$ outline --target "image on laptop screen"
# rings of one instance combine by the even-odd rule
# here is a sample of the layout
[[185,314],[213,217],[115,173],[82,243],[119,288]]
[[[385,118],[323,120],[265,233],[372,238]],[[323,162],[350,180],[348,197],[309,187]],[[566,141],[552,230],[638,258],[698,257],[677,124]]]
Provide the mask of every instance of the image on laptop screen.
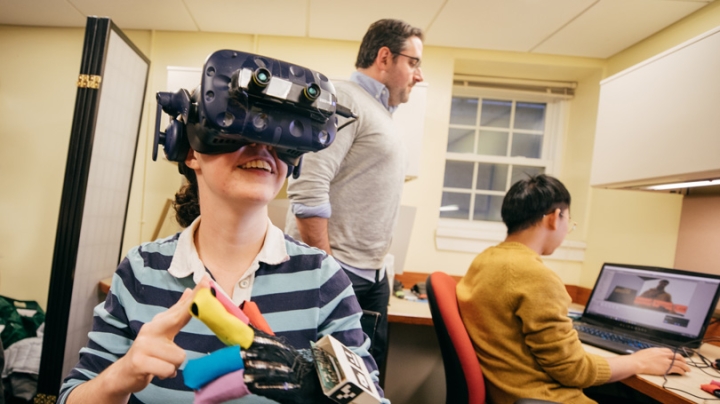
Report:
[[701,338],[717,302],[720,283],[720,276],[660,268],[606,263],[602,269],[585,310],[584,316],[632,325],[635,329],[653,332],[668,333],[679,337],[680,340],[691,340]]

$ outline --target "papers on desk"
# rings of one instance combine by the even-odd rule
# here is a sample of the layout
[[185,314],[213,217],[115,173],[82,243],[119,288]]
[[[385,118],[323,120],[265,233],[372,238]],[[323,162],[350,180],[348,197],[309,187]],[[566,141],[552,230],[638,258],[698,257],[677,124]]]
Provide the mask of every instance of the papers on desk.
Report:
[[412,291],[412,290],[406,288],[401,292],[393,294],[393,296],[399,299],[407,301],[423,303],[427,303],[428,302],[427,298],[420,299],[417,294]]
[[388,309],[389,321],[412,324],[422,324],[431,325],[431,314],[429,305],[427,300],[421,300],[417,298],[418,297],[407,292],[406,296],[411,295],[416,300],[408,300],[404,298],[400,298],[395,295],[391,296]]
[[411,293],[406,293],[403,299],[404,300],[415,302],[426,303],[429,301],[426,299],[420,299],[415,295]]

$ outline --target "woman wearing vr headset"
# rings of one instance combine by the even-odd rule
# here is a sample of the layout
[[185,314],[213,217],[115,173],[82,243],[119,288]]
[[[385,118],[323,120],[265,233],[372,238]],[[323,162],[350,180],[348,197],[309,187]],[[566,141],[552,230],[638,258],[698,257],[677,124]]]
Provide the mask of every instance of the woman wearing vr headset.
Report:
[[[118,267],[106,302],[96,307],[93,328],[87,348],[81,350],[79,363],[64,381],[58,403],[149,403],[192,402],[195,393],[183,384],[183,364],[187,361],[225,347],[206,326],[190,316],[189,309],[198,288],[207,287],[211,278],[236,306],[246,300],[255,302],[280,341],[299,350],[310,349],[310,342],[330,334],[362,357],[377,386],[377,367],[368,352],[369,341],[360,327],[361,310],[348,278],[334,259],[323,252],[293,240],[269,221],[267,204],[278,194],[287,176],[289,166],[280,159],[274,147],[258,143],[247,143],[235,151],[219,154],[202,154],[190,148],[184,161],[178,163],[180,171],[188,181],[176,195],[174,204],[178,221],[185,229],[174,236],[141,245],[132,249]],[[317,375],[300,380],[304,375],[289,375],[302,386],[294,390],[285,384],[285,396],[274,394],[271,387],[247,383],[251,392],[285,402],[323,402],[327,399],[319,388]],[[269,402],[254,395],[246,395],[238,403]],[[245,362],[245,381],[253,365]],[[278,399],[292,394],[292,400]]]

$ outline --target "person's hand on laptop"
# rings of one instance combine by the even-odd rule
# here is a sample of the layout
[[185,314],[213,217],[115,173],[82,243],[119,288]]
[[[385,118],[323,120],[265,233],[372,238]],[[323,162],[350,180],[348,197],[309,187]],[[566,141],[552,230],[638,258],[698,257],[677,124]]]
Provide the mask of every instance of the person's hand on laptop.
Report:
[[676,374],[683,375],[691,370],[689,366],[681,355],[667,348],[648,348],[636,352],[630,355],[624,355],[615,357],[607,358],[611,371],[611,377],[609,382],[619,381],[636,374],[661,375],[668,374]]

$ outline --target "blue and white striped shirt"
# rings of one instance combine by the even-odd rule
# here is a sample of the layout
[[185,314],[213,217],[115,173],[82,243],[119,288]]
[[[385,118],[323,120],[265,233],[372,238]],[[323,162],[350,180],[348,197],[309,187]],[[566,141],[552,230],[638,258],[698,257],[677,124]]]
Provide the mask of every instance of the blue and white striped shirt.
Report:
[[[316,341],[326,335],[332,335],[363,358],[377,385],[377,366],[368,352],[369,341],[360,327],[361,309],[353,292],[351,283],[336,261],[321,251],[294,240],[271,225],[274,234],[280,234],[280,241],[287,253],[288,260],[272,264],[262,261],[262,254],[258,254],[259,266],[255,272],[251,298],[257,305],[276,335],[284,338],[297,349],[309,349],[311,341]],[[178,301],[184,290],[195,286],[192,272],[185,277],[176,277],[167,272],[175,254],[182,255],[188,252],[178,250],[178,240],[182,232],[173,236],[134,247],[120,264],[113,278],[111,289],[105,302],[95,307],[93,328],[89,335],[88,346],[80,350],[80,361],[64,381],[58,403],[64,404],[68,394],[76,386],[95,377],[127,352],[143,325]],[[183,384],[182,365],[176,377],[162,380],[155,377],[147,388],[131,396],[129,403],[193,403],[194,393]],[[225,346],[201,321],[193,317],[175,338],[175,343],[186,351],[187,360],[198,358]],[[262,397],[251,395],[232,402],[245,404],[273,402]],[[265,244],[273,242],[274,237],[266,237]]]

